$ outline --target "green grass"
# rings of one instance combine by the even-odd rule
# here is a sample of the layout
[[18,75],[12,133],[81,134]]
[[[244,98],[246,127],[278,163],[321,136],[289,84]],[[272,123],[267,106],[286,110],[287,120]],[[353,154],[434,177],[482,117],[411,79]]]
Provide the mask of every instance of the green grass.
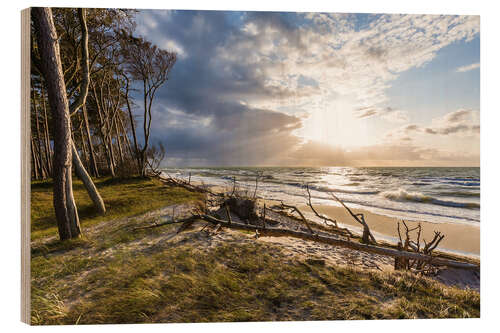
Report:
[[[100,232],[89,233],[86,237],[62,242],[58,240],[44,241],[41,237],[57,234],[52,210],[50,182],[39,182],[32,185],[32,228],[36,245],[31,250],[31,318],[34,325],[56,324],[245,321],[367,319],[480,317],[480,298],[478,292],[445,286],[433,280],[401,272],[378,272],[328,265],[319,258],[286,257],[279,246],[260,242],[243,233],[235,235],[236,240],[223,241],[207,248],[213,237],[194,229],[185,231],[172,241],[164,239],[156,243],[152,242],[158,237],[166,237],[174,232],[179,225],[167,225],[157,228],[136,231],[109,223],[100,225]],[[122,180],[98,179],[96,183],[106,203],[108,214],[104,217],[96,216],[80,182],[76,182],[75,191],[83,227],[90,228],[98,222],[135,215],[171,204],[200,199],[198,195],[181,189],[165,187],[155,180],[135,179]]]
[[[95,183],[105,203],[107,211],[105,216],[100,216],[95,209],[81,181],[75,178],[73,182],[74,195],[82,227],[89,227],[103,221],[137,215],[172,204],[201,199],[200,195],[181,188],[164,187],[160,181],[155,179],[133,178],[124,179],[107,177],[95,179]],[[34,240],[52,235],[57,234],[57,229],[52,199],[52,181],[32,181],[31,192],[31,239]]]

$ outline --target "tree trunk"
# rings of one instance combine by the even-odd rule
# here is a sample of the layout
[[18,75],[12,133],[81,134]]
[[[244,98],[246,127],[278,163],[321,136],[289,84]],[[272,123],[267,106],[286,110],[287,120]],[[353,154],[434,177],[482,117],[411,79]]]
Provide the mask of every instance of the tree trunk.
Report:
[[[109,171],[112,177],[115,177],[115,173],[114,169],[113,162],[110,151],[109,141],[108,139],[109,133],[107,130],[109,129],[106,122],[105,121],[105,114],[103,115],[104,111],[102,105],[99,101],[98,95],[95,88],[95,85],[92,85],[92,90],[94,98],[96,101],[98,120],[98,127],[101,138],[103,148],[104,148],[106,159],[107,157]],[[100,95],[102,98],[102,90]]]
[[111,134],[112,134],[110,130],[107,135],[108,141],[108,145],[109,161],[109,165],[112,176],[115,177],[115,163],[113,151],[113,146]]
[[52,176],[52,153],[50,145],[50,140],[48,124],[48,120],[46,107],[45,100],[45,95],[44,90],[42,85],[41,89],[42,93],[43,108],[44,116],[44,131],[45,149],[48,168],[49,175]]
[[143,177],[147,176],[146,175],[146,152],[143,148],[140,153],[140,175]]
[[40,129],[39,122],[39,115],[35,97],[34,95],[33,100],[35,115],[36,128],[37,140],[36,139],[37,146],[40,165],[40,170],[42,179],[46,179],[48,176],[48,169],[46,165],[46,162],[43,157],[41,139]]
[[135,161],[135,155],[132,148],[131,144],[129,140],[122,120],[120,116],[118,119],[120,124],[120,128],[122,132],[123,137],[126,144],[131,157],[131,159]]
[[37,180],[39,179],[38,170],[37,159],[35,153],[33,141],[33,137],[31,135],[30,137],[31,154],[32,160],[32,164],[33,176],[35,180]]
[[66,169],[66,181],[65,185],[67,202],[67,209],[70,221],[69,225],[71,234],[71,238],[77,237],[81,234],[81,230],[78,213],[76,205],[73,194],[72,183],[72,171],[71,167]]
[[54,182],[53,201],[59,234],[61,240],[78,237],[81,233],[78,216],[72,190],[72,177],[71,172],[72,158],[69,108],[60,56],[59,43],[50,8],[38,8],[32,8],[32,13],[41,61],[41,67],[48,94],[50,108],[53,116],[54,142],[54,151],[53,172]]
[[88,169],[91,170],[90,162],[87,145],[86,145],[84,132],[83,129],[83,121],[81,121],[79,128],[81,144],[81,146],[83,158]]
[[134,149],[135,155],[134,157],[137,162],[138,170],[138,171],[141,175],[141,164],[142,166],[140,159],[136,133],[134,120],[130,104],[129,97],[129,80],[128,78],[125,74],[124,77],[126,81],[126,91],[125,96],[127,107],[128,113],[129,115],[132,132],[134,145]]
[[121,137],[120,132],[118,128],[118,121],[115,119],[114,125],[115,123],[115,129],[116,137],[118,145],[118,150],[120,161],[120,162],[123,166],[124,163],[124,161],[122,145],[120,137]]
[[78,177],[83,183],[91,199],[99,213],[99,214],[104,215],[106,211],[104,202],[91,178],[85,169],[80,159],[76,148],[74,143],[72,143],[72,158],[73,164],[75,168],[75,172]]
[[83,105],[82,110],[84,119],[85,131],[89,152],[91,168],[90,169],[93,174],[95,177],[99,177],[99,174],[95,155],[92,143],[89,126],[88,117],[86,106],[87,105]]

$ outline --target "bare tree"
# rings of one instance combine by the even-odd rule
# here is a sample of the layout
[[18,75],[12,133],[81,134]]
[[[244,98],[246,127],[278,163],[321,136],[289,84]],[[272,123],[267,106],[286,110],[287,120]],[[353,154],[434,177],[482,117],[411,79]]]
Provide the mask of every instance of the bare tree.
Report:
[[[144,141],[141,148],[137,147],[137,158],[141,176],[145,176],[147,164],[147,152],[149,144],[150,132],[152,118],[151,111],[157,89],[169,79],[169,74],[176,61],[176,54],[159,48],[151,43],[141,38],[134,37],[123,32],[122,37],[122,48],[125,65],[125,72],[134,80],[142,83],[143,101],[143,133]],[[134,141],[137,141],[134,136]]]

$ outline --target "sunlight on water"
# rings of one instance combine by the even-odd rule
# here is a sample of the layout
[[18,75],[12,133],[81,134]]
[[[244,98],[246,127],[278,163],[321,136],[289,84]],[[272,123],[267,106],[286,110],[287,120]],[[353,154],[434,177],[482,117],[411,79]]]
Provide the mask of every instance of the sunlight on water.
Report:
[[234,176],[241,188],[253,189],[255,185],[255,173],[262,170],[263,176],[259,183],[258,196],[270,199],[280,199],[296,204],[305,204],[305,184],[309,184],[313,198],[313,203],[318,204],[338,205],[332,201],[328,193],[333,192],[351,206],[365,209],[381,214],[408,219],[435,222],[444,222],[478,224],[480,216],[480,168],[400,168],[396,167],[376,168],[333,167],[319,168],[287,168],[283,167],[265,168],[239,168],[221,167],[219,168],[168,168],[164,171],[174,177],[186,178],[191,173],[193,181],[203,181],[206,185],[230,186]]

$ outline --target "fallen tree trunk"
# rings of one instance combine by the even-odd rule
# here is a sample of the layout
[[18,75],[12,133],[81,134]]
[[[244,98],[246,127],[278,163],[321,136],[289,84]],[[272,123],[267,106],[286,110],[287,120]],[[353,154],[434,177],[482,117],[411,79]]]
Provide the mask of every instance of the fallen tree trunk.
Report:
[[168,178],[164,177],[159,174],[155,175],[154,175],[164,183],[168,185],[180,186],[188,190],[188,191],[202,193],[207,193],[219,197],[224,195],[221,193],[215,193],[210,190],[210,189],[190,184],[190,179],[189,182],[188,182],[181,179],[176,179],[168,175]]
[[264,228],[233,222],[231,224],[208,215],[200,215],[199,218],[212,223],[219,224],[224,227],[253,231],[258,230],[260,234],[260,237],[267,236],[279,236],[292,237],[345,247],[365,252],[367,252],[394,257],[402,258],[415,259],[427,262],[434,265],[439,265],[463,269],[479,269],[478,265],[451,260],[415,253],[377,246],[348,241],[331,237],[315,234],[306,233],[292,230],[270,227]]
[[234,221],[230,223],[205,214],[197,214],[181,220],[171,221],[134,229],[142,229],[159,227],[163,225],[199,220],[203,220],[224,227],[242,230],[255,231],[259,232],[259,237],[271,236],[280,237],[291,237],[314,241],[327,244],[348,248],[360,251],[378,254],[392,257],[418,260],[427,262],[429,264],[469,270],[478,270],[479,266],[474,264],[452,260],[416,253],[378,246],[359,243],[321,235],[308,233],[286,229],[271,227],[263,227],[252,225],[239,223]]
[[314,234],[314,232],[311,227],[307,220],[303,214],[296,206],[284,204],[285,203],[281,202],[281,206],[285,208],[291,209],[297,212],[301,218],[302,222],[304,223],[311,234]]

